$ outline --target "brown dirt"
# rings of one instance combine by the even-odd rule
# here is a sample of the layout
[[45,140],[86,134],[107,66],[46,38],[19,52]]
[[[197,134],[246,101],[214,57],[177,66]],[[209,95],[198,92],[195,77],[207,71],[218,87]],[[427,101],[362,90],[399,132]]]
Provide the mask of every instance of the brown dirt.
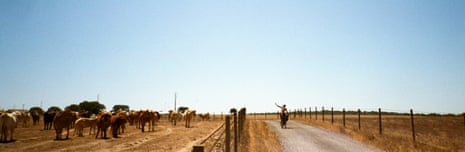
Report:
[[277,152],[282,151],[282,147],[277,137],[265,122],[260,120],[247,120],[245,140],[241,141],[243,145],[241,151],[254,152],[259,152],[263,151],[272,152]]
[[377,115],[361,115],[361,130],[358,129],[358,119],[356,115],[346,115],[346,127],[342,126],[342,115],[334,115],[334,122],[332,125],[330,115],[328,115],[323,123],[321,116],[316,120],[314,118],[310,119],[295,118],[307,123],[327,129],[336,132],[341,133],[367,144],[368,144],[386,151],[465,151],[465,136],[463,116],[415,116],[414,120],[416,136],[416,142],[413,141],[411,126],[411,121],[409,116],[391,116],[387,115],[382,117],[382,125],[383,127],[382,134],[379,134],[379,124]]
[[167,121],[162,119],[159,123],[156,124],[155,131],[142,133],[140,129],[136,129],[135,126],[127,126],[125,132],[118,138],[111,138],[111,134],[109,130],[107,134],[110,139],[95,139],[95,135],[89,135],[89,128],[84,129],[84,137],[73,136],[74,129],[70,130],[70,138],[66,140],[55,141],[55,130],[42,130],[43,126],[42,121],[39,126],[33,126],[29,128],[24,128],[20,127],[15,129],[14,139],[17,141],[6,143],[0,143],[0,147],[1,151],[86,151],[191,151],[194,144],[209,134],[214,129],[218,127],[222,122],[213,120],[207,121],[200,121],[198,120],[191,122],[191,128],[185,128],[184,123],[180,122],[177,126],[171,126]]

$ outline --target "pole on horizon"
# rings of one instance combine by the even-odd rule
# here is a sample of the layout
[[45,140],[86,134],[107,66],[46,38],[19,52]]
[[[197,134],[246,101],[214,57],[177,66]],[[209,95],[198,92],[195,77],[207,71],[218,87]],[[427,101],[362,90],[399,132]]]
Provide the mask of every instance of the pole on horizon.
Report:
[[174,101],[174,109],[172,110],[176,111],[176,101],[177,95],[176,97],[176,93],[175,91],[175,95],[174,98],[175,96]]

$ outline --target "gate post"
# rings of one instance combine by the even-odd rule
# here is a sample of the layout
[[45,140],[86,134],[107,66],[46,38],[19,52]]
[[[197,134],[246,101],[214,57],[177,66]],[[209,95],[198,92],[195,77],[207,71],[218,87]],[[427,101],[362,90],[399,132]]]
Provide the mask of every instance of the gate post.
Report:
[[230,117],[228,114],[225,118],[225,152],[230,152],[230,140],[231,136],[230,127]]

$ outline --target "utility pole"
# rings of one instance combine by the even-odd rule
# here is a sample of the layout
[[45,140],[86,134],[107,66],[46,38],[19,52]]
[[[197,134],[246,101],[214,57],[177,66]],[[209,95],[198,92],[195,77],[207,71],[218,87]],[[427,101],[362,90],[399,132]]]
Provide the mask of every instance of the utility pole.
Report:
[[174,111],[176,111],[176,93],[175,91],[175,95],[174,98],[175,96],[174,101]]

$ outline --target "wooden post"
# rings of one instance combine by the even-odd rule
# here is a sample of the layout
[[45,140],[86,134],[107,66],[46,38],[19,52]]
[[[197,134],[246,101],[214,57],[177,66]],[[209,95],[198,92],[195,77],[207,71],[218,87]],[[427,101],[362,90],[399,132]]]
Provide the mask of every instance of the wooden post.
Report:
[[414,125],[413,110],[414,109],[410,109],[411,124],[412,134],[413,139],[414,143],[416,139],[415,136],[415,131],[414,127],[415,129]]
[[333,115],[334,115],[333,111],[333,107],[331,107],[331,121],[332,125],[334,122]]
[[322,120],[324,123],[325,118],[324,120],[324,106],[322,106]]
[[230,152],[230,139],[231,137],[230,132],[231,134],[230,129],[230,117],[228,114],[225,118],[225,152]]
[[304,119],[306,119],[307,113],[306,108],[304,108]]
[[200,145],[194,145],[192,151],[193,152],[204,152],[204,146]]
[[234,129],[233,127],[234,135],[234,152],[237,152],[238,150],[238,133],[237,118],[237,112],[234,112],[233,115],[234,119],[233,117],[233,125]]
[[382,125],[381,112],[381,108],[379,108],[379,134],[382,134]]
[[240,136],[241,138],[241,134],[243,127],[243,114],[242,110],[243,109],[239,110],[238,117],[238,134],[237,139],[238,137],[238,141],[239,143],[241,139]]
[[315,105],[315,119],[318,120],[317,117],[317,107]]
[[267,118],[267,113],[266,112],[264,113],[265,117],[264,119],[266,120]]
[[294,109],[294,118],[296,118],[297,113],[297,109]]
[[345,108],[343,108],[343,124],[344,128],[346,123],[345,122]]
[[312,114],[311,107],[309,107],[309,116],[311,120],[312,118]]
[[357,110],[358,114],[358,127],[359,131],[361,128],[361,124],[360,121],[361,123],[360,117],[360,113],[361,113],[360,109]]

